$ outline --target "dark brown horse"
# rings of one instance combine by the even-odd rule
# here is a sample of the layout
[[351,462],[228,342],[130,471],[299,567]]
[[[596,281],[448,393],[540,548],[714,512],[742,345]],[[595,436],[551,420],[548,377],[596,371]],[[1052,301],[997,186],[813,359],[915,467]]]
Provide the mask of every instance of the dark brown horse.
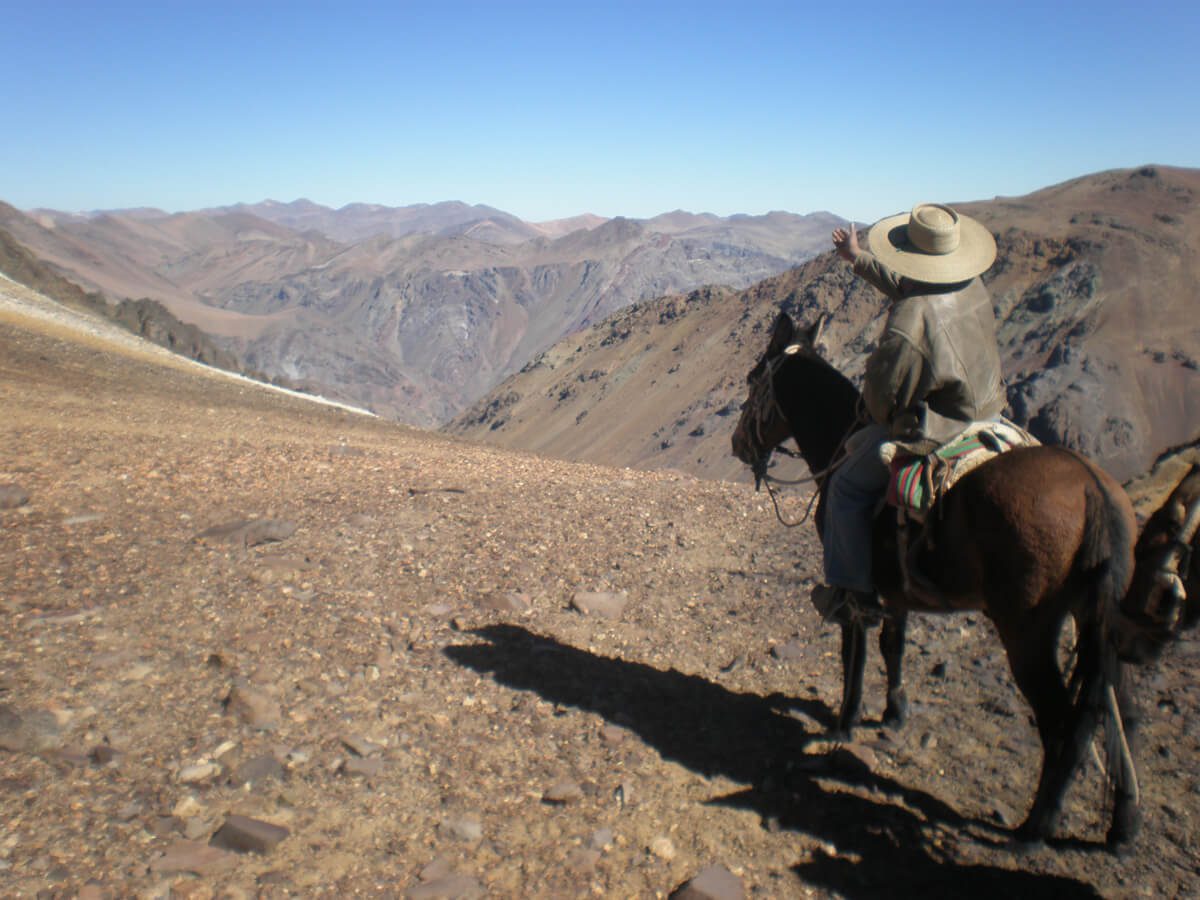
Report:
[[[887,611],[879,639],[887,670],[887,723],[900,724],[906,711],[900,672],[907,613],[982,610],[996,626],[1017,685],[1033,710],[1043,750],[1041,775],[1032,806],[1016,837],[1033,843],[1049,837],[1059,816],[1063,798],[1101,720],[1105,721],[1113,815],[1107,835],[1110,846],[1132,840],[1139,823],[1136,775],[1121,718],[1134,709],[1122,673],[1114,631],[1121,618],[1118,608],[1133,575],[1134,514],[1124,491],[1110,476],[1077,454],[1063,448],[1033,447],[1008,451],[962,478],[929,515],[930,539],[916,561],[932,585],[908,590],[898,558],[895,516],[883,514],[875,522],[872,575]],[[748,375],[749,395],[733,438],[733,453],[761,475],[773,450],[790,436],[813,473],[825,473],[855,421],[860,397],[853,384],[820,357],[813,345],[817,328],[801,333],[786,312],[779,314],[765,354]],[[843,697],[838,730],[848,731],[857,722],[865,657],[865,628],[860,620],[842,622]],[[1077,634],[1074,667],[1068,679],[1056,662],[1060,635],[1067,616],[1074,617]],[[823,496],[826,479],[817,478]]]

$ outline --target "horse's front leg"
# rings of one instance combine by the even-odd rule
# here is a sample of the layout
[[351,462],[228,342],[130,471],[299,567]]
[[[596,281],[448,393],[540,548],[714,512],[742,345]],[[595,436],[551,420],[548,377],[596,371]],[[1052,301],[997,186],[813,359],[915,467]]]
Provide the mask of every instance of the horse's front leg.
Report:
[[[1132,694],[1124,667],[1117,663],[1114,689],[1120,720],[1118,722],[1110,709],[1106,719],[1110,730],[1109,745],[1112,750],[1109,754],[1110,766],[1119,766],[1118,775],[1112,779],[1114,795],[1111,825],[1106,836],[1108,847],[1120,851],[1128,847],[1140,831],[1141,817],[1135,762],[1140,743],[1141,714]],[[1112,730],[1122,731],[1128,756],[1115,763],[1112,758],[1120,747],[1121,736]]]
[[842,638],[843,697],[836,727],[831,736],[838,739],[849,739],[854,726],[858,723],[861,704],[866,651],[866,635],[865,628],[860,622],[851,621],[841,624]]
[[886,704],[882,722],[885,727],[900,728],[906,720],[908,704],[902,681],[902,671],[903,655],[906,637],[907,612],[899,611],[885,617],[882,623],[879,639],[879,648],[885,664],[887,685]]

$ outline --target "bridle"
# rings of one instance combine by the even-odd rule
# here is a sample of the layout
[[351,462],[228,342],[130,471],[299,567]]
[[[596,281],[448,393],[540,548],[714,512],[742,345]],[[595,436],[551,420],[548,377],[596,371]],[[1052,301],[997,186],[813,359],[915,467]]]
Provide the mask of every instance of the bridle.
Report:
[[[770,491],[771,482],[783,483],[767,473],[772,453],[776,451],[792,457],[799,457],[798,453],[780,445],[770,446],[765,433],[768,415],[772,414],[786,423],[786,417],[780,405],[774,383],[776,374],[790,355],[787,351],[797,345],[792,345],[779,355],[762,362],[763,370],[749,379],[750,390],[747,399],[748,408],[751,414],[749,431],[753,439],[753,447],[756,451],[751,467],[755,480],[756,491],[765,483]],[[798,481],[785,483],[804,483]]]
[[1160,621],[1170,630],[1175,630],[1187,600],[1184,578],[1190,567],[1192,554],[1192,542],[1200,528],[1200,499],[1193,502],[1177,532],[1168,539],[1153,573],[1153,589],[1142,614],[1154,621]]
[[[795,527],[805,523],[810,517],[823,488],[825,479],[841,465],[845,458],[844,450],[847,439],[857,428],[856,421],[840,441],[829,466],[822,470],[797,479],[780,479],[767,472],[774,451],[793,458],[802,458],[801,454],[779,444],[771,446],[765,434],[769,415],[773,414],[786,423],[787,417],[780,404],[775,386],[775,376],[785,363],[801,349],[800,344],[789,344],[779,355],[762,361],[763,370],[748,378],[750,388],[746,403],[750,418],[748,431],[753,440],[754,460],[750,465],[755,478],[755,491],[765,486],[773,505],[778,520],[786,527]],[[813,482],[819,488],[813,494],[803,515],[798,521],[790,522],[783,519],[774,485],[794,486]]]

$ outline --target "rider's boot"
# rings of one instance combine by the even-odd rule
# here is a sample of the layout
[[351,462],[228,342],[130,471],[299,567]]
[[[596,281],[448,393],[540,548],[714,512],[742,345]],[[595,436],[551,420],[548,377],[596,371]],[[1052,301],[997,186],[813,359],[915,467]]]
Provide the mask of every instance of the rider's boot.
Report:
[[857,620],[865,624],[873,624],[878,622],[884,614],[877,594],[872,591],[862,591],[825,584],[817,584],[812,591],[811,598],[815,607],[824,620],[842,623]]

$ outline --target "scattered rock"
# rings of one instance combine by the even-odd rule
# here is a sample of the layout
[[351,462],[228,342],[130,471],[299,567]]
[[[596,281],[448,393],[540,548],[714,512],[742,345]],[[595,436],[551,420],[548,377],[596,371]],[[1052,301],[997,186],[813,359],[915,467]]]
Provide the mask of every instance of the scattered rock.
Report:
[[135,800],[125,804],[117,810],[116,816],[119,821],[126,822],[130,821],[140,815],[144,812],[144,805],[139,801]]
[[715,865],[705,869],[670,895],[671,900],[744,900],[746,894],[742,881],[723,866]]
[[189,794],[180,799],[172,810],[172,815],[181,818],[195,817],[204,811],[204,808],[195,797]]
[[832,764],[835,769],[846,772],[871,771],[878,765],[878,757],[873,750],[861,744],[852,742],[842,745],[832,753]]
[[601,738],[607,744],[619,744],[623,742],[628,738],[629,734],[628,730],[620,726],[609,724],[601,728]]
[[614,839],[614,831],[610,828],[601,828],[594,832],[589,840],[588,846],[593,849],[602,851],[611,845]]
[[477,815],[465,815],[445,819],[441,821],[439,828],[459,839],[470,842],[481,840],[483,833],[482,824]]
[[747,660],[747,655],[743,653],[736,656],[726,664],[720,667],[720,672],[728,674],[744,666]]
[[232,780],[235,785],[252,785],[271,780],[281,780],[284,774],[283,766],[272,754],[265,754],[248,760],[240,765],[235,772]]
[[484,608],[502,612],[523,613],[529,611],[532,606],[532,600],[528,594],[520,592],[499,592],[487,595],[481,599],[480,604]]
[[106,766],[115,764],[121,753],[108,744],[100,744],[93,747],[89,753],[89,757],[92,763],[99,766]]
[[240,852],[269,853],[275,846],[289,835],[289,828],[240,815],[230,814],[209,842],[212,846]]
[[369,778],[376,777],[382,773],[384,766],[384,760],[377,758],[361,758],[355,757],[345,761],[341,770],[345,775]]
[[143,681],[153,670],[152,666],[142,661],[139,661],[134,663],[120,674],[120,680],[127,682],[136,682]]
[[197,534],[194,539],[198,543],[209,545],[218,544],[225,544],[247,548],[269,542],[277,542],[285,540],[298,529],[293,521],[278,519],[251,519],[234,521],[211,527]]
[[778,660],[786,662],[793,662],[803,660],[807,654],[807,645],[798,639],[792,639],[782,644],[778,644],[772,647],[771,651],[771,655]]
[[96,513],[85,513],[67,517],[62,520],[62,524],[68,526],[72,526],[81,524],[85,524],[103,519],[103,515]]
[[91,762],[91,758],[88,753],[80,749],[72,747],[61,747],[47,754],[47,759],[56,762],[65,767],[81,767],[88,766]]
[[16,484],[11,483],[9,484],[0,485],[0,509],[14,509],[28,503],[30,499],[28,491]]
[[314,567],[306,557],[277,554],[268,554],[261,557],[257,562],[258,568],[251,573],[251,577],[259,583],[268,584],[280,581],[294,581],[302,573]]
[[177,777],[179,782],[186,784],[193,784],[207,781],[220,773],[220,766],[211,762],[205,762],[187,766],[181,769]]
[[0,749],[16,752],[36,753],[56,749],[62,746],[62,739],[57,717],[50,710],[38,710],[22,713],[10,705],[0,703]]
[[626,592],[613,592],[609,591],[597,592],[581,591],[575,593],[571,601],[571,607],[585,615],[594,616],[614,621],[620,618],[629,602],[629,598]]
[[418,878],[423,882],[435,881],[452,874],[452,863],[447,857],[437,857],[421,869],[418,873]]
[[180,839],[171,845],[163,856],[150,862],[150,871],[159,873],[189,872],[199,876],[206,876],[218,874],[234,865],[236,858],[218,847],[194,841]]
[[363,737],[355,735],[344,735],[341,738],[341,743],[358,756],[363,757],[368,757],[377,755],[386,749],[384,745],[375,742]]
[[991,815],[994,820],[1003,826],[1009,828],[1015,827],[1020,820],[1017,814],[1007,805],[996,799],[991,800]]
[[624,807],[633,804],[634,800],[634,787],[631,781],[626,780],[620,783],[613,793],[615,799],[620,807]]
[[664,861],[669,862],[675,858],[677,851],[673,841],[668,837],[664,835],[656,836],[650,843],[649,851],[656,857]]
[[584,794],[582,786],[577,782],[570,780],[563,780],[553,785],[545,791],[542,797],[543,802],[555,805],[566,805],[577,801],[583,798]]
[[233,686],[225,701],[226,709],[246,725],[261,731],[272,731],[277,729],[282,721],[282,713],[279,703],[273,698],[261,691],[243,684]]
[[158,837],[165,837],[182,833],[183,827],[183,821],[174,815],[154,815],[146,823],[146,829],[152,834]]
[[409,889],[405,896],[411,900],[475,900],[484,896],[483,886],[473,878],[463,875],[448,875],[448,876],[424,883]]
[[592,848],[575,848],[567,856],[567,867],[574,872],[583,873],[589,873],[595,868],[602,855],[600,851]]
[[183,831],[184,837],[190,840],[200,840],[211,835],[214,822],[210,819],[204,818],[193,817],[185,820]]

